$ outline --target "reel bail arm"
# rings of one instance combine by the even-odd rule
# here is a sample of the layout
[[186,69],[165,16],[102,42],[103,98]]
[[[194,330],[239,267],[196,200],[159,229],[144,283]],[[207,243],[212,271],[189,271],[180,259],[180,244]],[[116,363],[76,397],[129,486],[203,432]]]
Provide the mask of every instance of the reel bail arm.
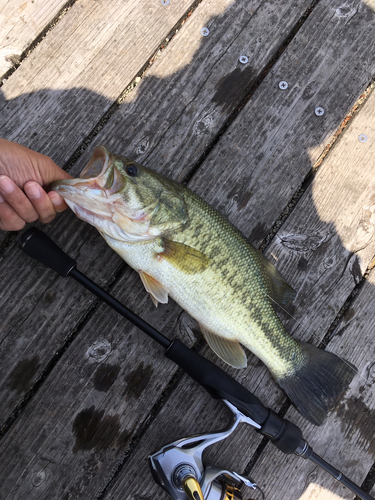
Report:
[[155,453],[149,456],[149,465],[155,481],[176,500],[242,500],[242,495],[240,489],[243,485],[261,491],[257,485],[249,479],[234,472],[211,465],[204,466],[202,457],[206,448],[229,437],[241,422],[247,423],[253,427],[260,428],[258,424],[247,417],[228,401],[224,401],[232,412],[232,420],[224,430],[212,433],[200,434],[179,440],[165,446]]

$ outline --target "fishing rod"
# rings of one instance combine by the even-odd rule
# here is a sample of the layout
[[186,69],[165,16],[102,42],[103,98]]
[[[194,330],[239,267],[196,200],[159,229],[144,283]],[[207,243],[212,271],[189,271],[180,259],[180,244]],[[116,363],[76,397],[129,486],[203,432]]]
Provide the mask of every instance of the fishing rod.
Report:
[[232,412],[234,421],[227,428],[220,432],[201,435],[177,441],[168,445],[148,458],[155,481],[161,486],[176,500],[201,500],[238,499],[242,498],[239,488],[244,484],[252,488],[257,488],[256,484],[234,472],[224,470],[211,466],[205,467],[202,461],[202,454],[206,447],[230,435],[241,421],[255,428],[257,432],[268,438],[278,449],[287,454],[293,453],[318,465],[363,500],[375,500],[374,498],[315,453],[303,437],[301,429],[287,419],[281,417],[261,403],[259,399],[233,378],[213,363],[189,348],[178,339],[170,340],[78,270],[76,261],[70,257],[44,233],[33,226],[20,237],[18,245],[26,254],[54,270],[63,277],[72,277],[158,343],[165,349],[164,356],[173,361],[206,390],[213,398],[223,400]]

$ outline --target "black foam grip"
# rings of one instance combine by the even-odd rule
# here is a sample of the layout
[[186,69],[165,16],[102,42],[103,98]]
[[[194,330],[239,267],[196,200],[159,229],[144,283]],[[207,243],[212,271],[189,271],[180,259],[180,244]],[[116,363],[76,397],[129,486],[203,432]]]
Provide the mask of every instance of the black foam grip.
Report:
[[224,399],[230,402],[235,406],[245,415],[249,417],[262,427],[257,431],[270,439],[276,447],[285,453],[292,453],[300,446],[302,439],[302,433],[300,429],[289,421],[277,415],[261,403],[259,399],[219,367],[190,349],[178,340],[174,340],[166,351],[165,356],[176,363],[189,375],[209,392],[211,396],[217,399]]
[[70,257],[60,248],[44,233],[35,227],[33,227],[24,232],[18,241],[18,247],[22,249],[26,254],[54,270],[64,277],[68,276],[69,272],[77,265],[76,261]]

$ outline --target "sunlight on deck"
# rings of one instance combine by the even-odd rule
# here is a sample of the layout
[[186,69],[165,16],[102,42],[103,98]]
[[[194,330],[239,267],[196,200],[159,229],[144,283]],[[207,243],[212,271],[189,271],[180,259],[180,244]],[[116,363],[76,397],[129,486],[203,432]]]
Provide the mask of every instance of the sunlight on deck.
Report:
[[339,496],[335,494],[323,487],[319,485],[311,482],[307,488],[299,499],[300,500],[343,500],[343,497]]

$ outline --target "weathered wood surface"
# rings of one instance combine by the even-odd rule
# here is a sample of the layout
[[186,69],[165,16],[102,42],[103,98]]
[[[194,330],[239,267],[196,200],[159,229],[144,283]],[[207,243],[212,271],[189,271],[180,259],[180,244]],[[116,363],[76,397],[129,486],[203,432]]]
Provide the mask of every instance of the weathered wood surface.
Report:
[[[15,141],[52,157],[62,167],[88,135],[149,60],[174,27],[189,10],[195,0],[184,0],[164,6],[158,1],[144,3],[142,8],[134,9],[134,1],[100,0],[78,0],[60,20],[10,78],[2,85],[0,93],[0,105],[3,113],[0,128],[0,137]],[[0,243],[5,237],[0,230]]]
[[[52,304],[53,311],[48,309],[49,320],[53,325],[49,342],[45,342],[45,323],[40,323],[38,329],[34,325],[34,319],[41,315],[45,316],[45,300],[40,300],[38,294],[29,299],[30,293],[26,293],[24,298],[17,305],[10,303],[3,311],[3,335],[7,337],[3,344],[4,359],[1,398],[2,402],[1,423],[5,421],[9,414],[30,388],[30,384],[39,377],[48,364],[53,353],[61,349],[69,336],[68,324],[79,324],[94,301],[85,293],[88,302],[86,309],[73,308],[68,319],[56,303]],[[239,3],[232,6],[230,2],[219,4],[215,1],[203,3],[197,8],[193,15],[180,31],[181,41],[168,47],[156,63],[156,71],[166,79],[173,68],[179,64],[180,56],[189,39],[194,40],[199,47],[203,38],[200,34],[200,26],[206,25],[207,19],[214,19],[215,14],[226,6],[230,7],[228,14],[218,18],[215,25],[212,20],[209,24],[211,29],[216,35],[214,46],[222,40],[215,58],[219,62],[231,39],[242,36],[240,21],[249,28],[249,12]],[[57,223],[50,226],[51,235],[62,243],[66,238],[68,247],[74,249],[73,255],[84,255],[86,260],[85,268],[88,267],[92,277],[104,283],[110,281],[119,263],[118,257],[114,255],[110,257],[110,251],[100,239],[93,246],[94,231],[90,228],[84,228],[84,234],[79,233],[72,243],[70,230],[66,230],[69,224],[81,224],[71,215],[65,214]],[[26,291],[33,290],[35,278],[29,271],[31,265],[22,260],[26,268],[17,270],[20,257],[17,252],[13,255],[11,246],[3,264],[8,270],[2,274],[3,294],[10,294],[7,282],[22,283]],[[189,84],[193,74],[197,74],[204,79],[208,60],[213,64],[212,48],[203,45],[199,49],[195,59],[189,64],[192,54],[184,60],[180,72],[179,79]],[[273,51],[264,43],[265,54],[272,55],[285,37],[284,30],[280,30],[279,39],[270,38],[269,26],[272,22],[274,9],[263,9],[262,22],[254,14],[254,27],[249,31],[258,38],[269,38]],[[23,386],[19,384],[16,391],[9,391],[8,373],[18,373],[20,369],[18,365],[19,359],[23,359],[26,366],[30,366],[29,377],[23,381]],[[49,123],[39,122],[40,136],[49,135],[53,141],[53,132],[63,135],[71,126],[71,122],[63,123],[58,119],[51,127]],[[153,88],[153,92],[137,98],[139,115],[150,106],[155,108],[154,95],[158,93]],[[294,17],[281,15],[280,20],[285,18],[284,29],[289,31],[306,7],[306,1],[294,13]],[[76,294],[80,293],[73,283],[65,283],[62,287],[67,297],[72,297],[72,303],[77,303]],[[178,117],[183,110],[181,100],[176,98],[169,105]],[[164,120],[163,110],[154,115],[155,129],[165,130],[160,122]],[[22,327],[24,342],[14,343],[14,334]],[[63,141],[69,153],[72,154],[74,145],[69,144],[69,134]],[[169,93],[173,93],[174,85],[168,85],[166,94],[161,95],[162,104]],[[41,293],[42,298],[56,294],[47,287]],[[42,107],[42,114],[46,112],[50,102],[37,101]],[[150,120],[142,121],[144,134],[149,131]],[[137,120],[136,115],[131,114],[127,125],[135,124]],[[162,139],[165,151],[168,147],[169,136]],[[240,103],[244,96],[244,92],[239,92],[236,103]],[[265,63],[263,62],[256,67],[258,76]],[[125,102],[120,109],[127,110],[131,105]],[[190,154],[192,165],[195,152],[193,147]],[[217,82],[223,78],[222,73],[217,73]],[[77,166],[72,171],[77,174],[81,167]],[[158,81],[161,87],[164,80],[159,76]],[[196,78],[192,90],[199,86]],[[133,135],[131,130],[127,133],[130,141]],[[180,146],[184,141],[184,137],[180,134]],[[66,100],[66,107],[75,105]],[[32,128],[27,127],[26,133],[31,134]],[[41,269],[41,275],[43,280],[46,272]],[[290,13],[281,10],[280,15]],[[63,320],[59,321],[60,312],[63,316]],[[106,269],[101,265],[106,260]],[[221,125],[217,120],[216,129]],[[186,65],[187,73],[182,71]],[[32,319],[26,321],[31,313]],[[236,23],[232,24],[232,19],[236,19]],[[233,105],[234,97],[230,99]],[[169,169],[163,169],[167,174]],[[40,283],[39,276],[36,283]],[[109,131],[108,138],[112,135]]]
[[78,0],[50,33],[35,49],[11,77],[2,85],[3,111],[1,131],[2,137],[20,142],[51,156],[60,166],[64,164],[126,87],[149,60],[179,20],[188,10],[194,0],[183,0],[164,6],[159,2],[145,2],[136,10],[134,1],[100,0]]
[[[95,301],[77,285],[57,278],[54,274],[32,264],[8,247],[2,258],[2,290],[8,327],[2,322],[2,357],[15,369],[9,370],[8,391],[21,391],[9,406],[20,400],[42,372],[45,379],[0,443],[1,455],[8,465],[0,474],[5,498],[88,498],[98,494],[109,484],[106,498],[168,498],[152,482],[146,466],[146,454],[176,437],[223,426],[227,413],[185,377],[174,379],[175,367],[161,356],[161,350],[138,332],[124,324],[104,306],[94,309]],[[345,5],[320,2],[247,104],[196,173],[190,185],[227,214],[257,244],[285,206],[358,95],[374,73],[373,14],[370,2]],[[221,58],[228,75],[232,73],[231,35],[239,45],[250,37],[232,19],[238,20],[238,2],[232,5],[210,24],[211,36],[202,40],[191,62],[197,76],[194,82],[201,90],[197,95],[187,86],[193,75],[173,58],[180,49],[181,59],[197,15],[209,23],[210,15],[203,9],[214,4],[204,1],[195,11],[147,74],[145,80],[108,123],[107,132],[133,122],[133,128],[124,126],[113,140],[128,157],[133,150],[140,160],[181,179],[202,154],[244,94],[228,95],[228,110],[222,102],[213,120],[203,113],[226,75],[218,69]],[[375,243],[365,235],[368,212],[362,211],[371,190],[371,159],[361,171],[358,163],[352,172],[332,174],[325,161],[315,182],[313,196],[308,191],[291,218],[277,235],[302,235],[287,256],[278,257],[279,247],[287,251],[277,238],[268,253],[277,257],[280,269],[285,258],[285,273],[299,291],[296,318],[310,324],[319,311],[320,321],[314,322],[318,335],[323,335],[359,278],[361,269],[354,257],[348,264],[348,251],[357,251],[363,271],[370,259]],[[114,293],[166,333],[177,329],[183,340],[194,344],[195,327],[174,304],[154,311],[135,274],[126,269],[118,275],[120,260],[112,255],[93,230],[66,213],[49,227],[49,232],[79,259],[80,268],[107,286],[115,280]],[[251,355],[248,370],[234,375],[276,410],[285,400],[266,371]],[[260,439],[243,428],[230,446],[222,445],[213,459],[243,471]],[[271,35],[265,18],[271,20],[273,4],[263,3],[245,25],[258,29],[258,37]],[[307,240],[299,225],[293,227],[296,211],[317,235],[295,269],[291,263]],[[335,204],[323,194],[333,178],[344,182],[349,194],[341,199],[333,188]],[[60,118],[44,125],[51,127],[46,142],[35,148],[48,153],[59,126],[65,122]],[[61,158],[68,158],[77,144],[62,134],[57,149]],[[316,96],[325,96],[326,114],[321,118],[309,113]],[[289,487],[284,498],[302,494],[298,479],[284,480],[290,469],[280,476]],[[32,128],[38,122],[31,103],[31,116],[21,132],[33,145]],[[244,160],[260,149],[266,159],[250,172]],[[270,40],[260,65],[253,57],[258,74],[279,45]],[[203,139],[182,131],[208,128],[214,126],[201,150],[195,154]],[[319,210],[328,205],[342,215],[341,226],[329,211],[317,214],[313,202],[319,195]],[[292,81],[293,74],[299,79],[288,95],[276,86],[281,79]],[[145,114],[157,89],[161,100],[160,113]],[[164,103],[179,113],[162,128]],[[365,455],[366,465],[351,465],[359,478],[366,475],[372,457]],[[214,67],[209,86],[205,74],[209,61]],[[357,55],[367,41],[365,58],[358,64]],[[313,306],[302,300],[309,290],[313,295]],[[360,441],[356,452],[360,458],[367,444]],[[7,295],[7,288],[13,281],[24,282],[23,287],[14,286]],[[279,490],[266,487],[272,498],[279,498]],[[319,484],[332,486],[325,476],[320,474]],[[129,150],[120,145],[131,133]],[[310,83],[319,76],[315,96]],[[346,441],[340,441],[340,458],[345,452]],[[16,112],[21,123],[22,105],[16,104]],[[188,95],[172,91],[186,86]],[[356,249],[357,242],[366,239],[366,246]],[[121,467],[115,481],[110,480],[117,467]],[[318,239],[322,233],[332,236],[327,241]],[[124,459],[130,444],[136,450]],[[253,194],[249,201],[242,184]],[[339,227],[352,227],[341,236]],[[54,351],[68,349],[54,359]],[[16,338],[20,349],[11,351]],[[180,153],[189,140],[193,146]],[[302,429],[314,432],[301,420]],[[152,131],[161,133],[154,143]],[[133,129],[139,116],[146,118]],[[108,108],[105,101],[97,116]],[[42,106],[42,115],[53,99]],[[301,337],[305,334],[296,328],[294,334]],[[344,65],[340,80],[334,78]],[[356,435],[348,445],[356,447]],[[349,355],[354,345],[347,340]],[[221,30],[223,37],[210,38]],[[72,171],[79,171],[83,158]],[[277,469],[285,458],[279,455]],[[127,108],[133,121],[127,122]],[[42,363],[34,358],[41,352]],[[25,372],[24,360],[31,362]],[[30,292],[20,297],[20,289]],[[54,338],[46,340],[46,330]],[[355,36],[360,28],[363,38]],[[215,360],[205,347],[204,353]],[[306,64],[315,55],[314,64]],[[97,141],[107,137],[104,131]],[[245,142],[251,133],[253,142]],[[357,194],[346,204],[352,192]],[[290,415],[299,422],[296,412]],[[319,280],[311,286],[313,276]],[[65,154],[63,144],[71,151]],[[366,181],[357,182],[364,174]],[[279,32],[280,42],[286,38]],[[259,223],[265,215],[264,227]],[[370,426],[371,418],[362,427]]]
[[[312,186],[305,194],[267,252],[268,257],[275,260],[284,275],[288,276],[297,291],[295,318],[300,322],[292,335],[316,343],[332,323],[340,308],[350,294],[375,254],[374,222],[375,168],[373,161],[375,142],[370,140],[363,144],[357,139],[362,133],[375,138],[375,96],[373,92],[365,105],[321,167]],[[316,452],[361,485],[374,461],[375,432],[372,372],[375,357],[374,318],[371,313],[375,296],[374,279],[373,275],[343,318],[329,344],[329,349],[355,364],[359,372],[346,395],[321,429],[309,424],[292,408],[286,416],[304,430],[304,436]],[[135,498],[146,490],[146,498],[168,498],[159,493],[156,486],[148,485],[145,490],[144,477],[147,473],[146,450],[157,449],[163,443],[189,433],[219,428],[228,412],[213,402],[206,401],[207,396],[196,389],[193,382],[186,380],[179,385],[163,410],[147,431],[139,445],[134,456],[130,457],[123,472],[112,486],[111,499],[120,499],[126,485]],[[270,499],[328,498],[326,491],[346,499],[353,499],[354,495],[310,462],[297,457],[287,457],[269,444],[264,455],[251,473]],[[245,426],[235,436],[229,447],[221,446],[212,456],[213,462],[223,463],[236,470],[244,471],[261,439]],[[251,356],[251,368],[241,372],[244,382],[265,403],[276,409],[283,403],[283,397],[264,369],[254,370],[257,360]],[[174,408],[179,408],[182,418],[170,419]],[[313,482],[323,487],[317,498],[317,490]],[[309,291],[309,300],[303,295]],[[173,424],[167,424],[169,418]]]
[[45,30],[64,7],[67,4],[72,3],[65,0],[3,0],[0,5],[0,80],[8,70],[19,63],[21,56],[24,52],[39,35]]
[[[16,139],[28,146],[50,155],[58,162],[59,151],[67,156],[61,162],[73,154],[76,146],[70,134],[73,128],[87,123],[87,117],[74,118],[74,112],[84,114],[85,108],[96,114],[87,128],[86,133],[108,108],[110,101],[101,99],[98,95],[110,89],[114,100],[143,66],[149,57],[191,3],[183,2],[169,10],[169,6],[150,5],[144,10],[133,10],[133,2],[85,2],[76,3],[58,25],[2,87],[3,95],[8,99],[5,105],[0,133],[2,137],[12,140]],[[3,371],[1,426],[30,389],[34,380],[41,377],[53,357],[65,344],[76,324],[80,323],[95,300],[85,292],[81,297],[87,297],[86,309],[72,307],[70,319],[57,303],[52,301],[52,309],[47,310],[56,291],[39,288],[40,293],[29,293],[45,276],[46,270],[40,268],[41,276],[32,272],[35,266],[31,263],[20,269],[18,253],[12,245],[4,256],[1,293],[16,299],[8,301],[2,309],[1,339],[4,362],[1,367]],[[120,261],[102,242],[82,247],[79,241],[92,241],[88,235],[97,233],[90,228],[85,228],[85,237],[76,241],[73,254],[92,255],[96,252],[99,259],[91,261],[90,267],[92,274],[104,283],[110,281]],[[54,232],[53,225],[51,234],[62,242],[61,233],[71,243],[71,232],[67,227],[78,222],[70,214],[64,214]],[[88,105],[86,99],[73,100],[69,87],[77,88],[85,85],[96,90],[98,99],[91,98]],[[129,41],[129,33],[137,33],[132,40],[138,43],[138,48],[122,54],[122,63],[119,71],[114,63],[120,51]],[[40,324],[40,328],[34,328],[34,319],[41,315],[54,325],[49,341],[45,342],[45,324]],[[74,52],[69,59],[65,56],[67,49],[71,53],[73,49],[83,50],[82,68],[76,68]],[[61,297],[73,297],[72,304],[79,304],[72,291],[73,283],[66,283],[61,290]],[[45,94],[36,91],[39,85],[55,88],[63,85],[67,90],[60,94],[48,87]],[[95,33],[95,44],[88,50],[94,27],[105,26],[106,21],[109,28]],[[103,64],[113,64],[113,74],[107,71],[109,80],[102,78]],[[10,392],[13,376],[18,376],[20,369],[26,374]],[[25,287],[23,293],[16,294],[13,287],[22,282]],[[95,79],[89,76],[87,81],[82,81],[89,70],[98,75]],[[101,274],[102,265],[101,257],[109,264],[105,272]],[[48,143],[37,146],[33,143],[36,137]],[[18,341],[21,324],[23,334]],[[81,91],[90,92],[82,87]],[[104,59],[110,54],[109,60]],[[78,135],[76,127],[74,133]]]
[[[373,265],[375,250],[375,165],[373,161],[375,150],[375,95],[373,91],[364,106],[352,121],[321,167],[311,188],[306,193],[295,211],[278,233],[268,252],[269,257],[279,263],[282,272],[287,272],[298,286],[298,293],[293,314],[298,322],[293,329],[294,336],[315,341],[326,329],[369,265]],[[316,452],[360,485],[375,459],[375,438],[373,369],[375,358],[374,317],[372,313],[375,296],[375,275],[373,271],[368,280],[342,318],[340,323],[332,333],[329,348],[357,366],[359,373],[353,381],[348,392],[323,426],[317,430],[314,426],[304,424],[293,408],[286,416],[303,427],[305,436]],[[274,498],[277,492],[282,496],[290,498],[324,498],[324,491],[315,496],[313,485],[309,487],[311,494],[302,497],[304,490],[312,483],[320,484],[341,498],[352,499],[353,495],[332,479],[328,478],[311,463],[292,457],[282,460],[278,452],[270,447],[252,473],[269,490],[270,498]],[[358,137],[364,133],[369,139],[365,142],[360,142]],[[292,497],[289,481],[282,481],[287,476],[294,485]]]
[[[354,303],[338,327],[335,337],[329,347],[355,363],[359,371],[344,399],[340,403],[323,426],[317,430],[311,426],[306,426],[294,411],[290,410],[286,416],[299,424],[303,425],[305,436],[316,452],[360,485],[374,461],[375,453],[374,393],[374,361],[375,357],[374,334],[375,323],[373,312],[373,305],[375,298],[375,275],[373,271]],[[291,498],[307,500],[317,499],[321,500],[329,498],[327,491],[336,494],[333,498],[346,499],[356,498],[353,494],[310,462],[294,457],[283,457],[269,446],[251,473],[269,494],[269,498],[276,498],[276,493],[281,498]],[[319,485],[324,487],[320,492]]]
[[[95,139],[93,145],[104,142],[111,150],[126,151],[127,155],[180,180],[191,173],[192,168],[207,150],[233,111],[240,106],[262,75],[263,70],[277,54],[287,39],[290,32],[312,2],[304,0],[292,3],[283,1],[269,2],[250,1],[245,5],[241,2],[226,2],[227,8],[223,15],[208,16],[216,2],[206,0],[195,10],[194,15],[167,47],[164,55],[157,60],[137,87]],[[91,153],[87,150],[77,163],[77,168],[82,168]],[[207,25],[211,31],[208,37],[200,37],[200,28]],[[248,57],[248,62],[242,65],[239,59],[242,54]]]

